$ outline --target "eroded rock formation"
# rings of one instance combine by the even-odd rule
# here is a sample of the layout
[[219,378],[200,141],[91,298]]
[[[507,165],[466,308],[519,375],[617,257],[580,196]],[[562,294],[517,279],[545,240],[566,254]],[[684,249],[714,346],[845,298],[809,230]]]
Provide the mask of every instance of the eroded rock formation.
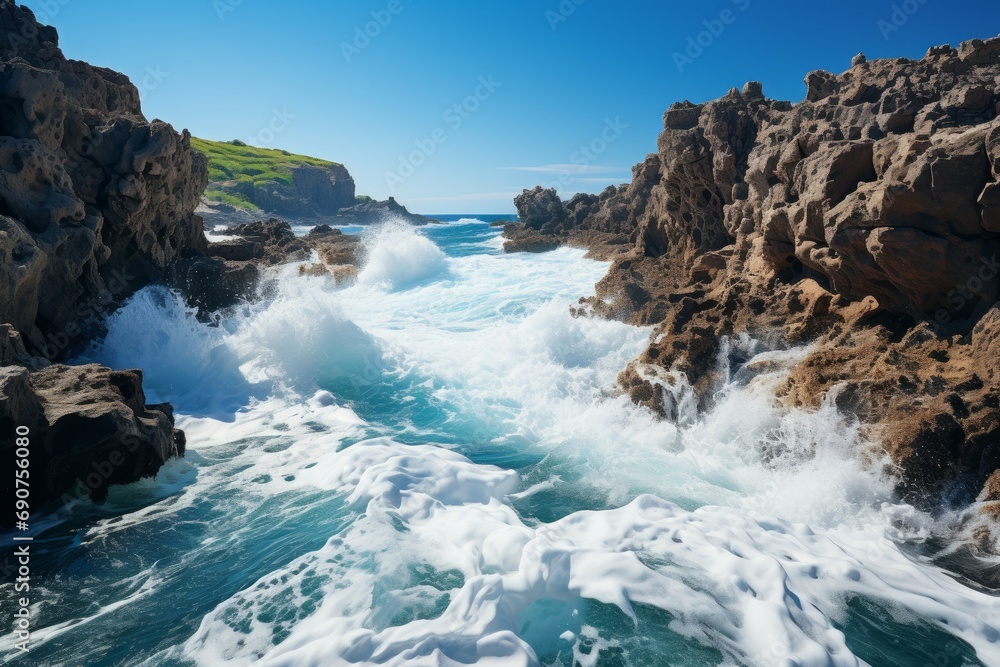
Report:
[[[13,463],[15,458],[17,428],[28,430],[31,510],[43,510],[61,500],[68,502],[89,497],[98,501],[104,500],[111,485],[131,482],[155,474],[167,460],[184,454],[185,441],[183,432],[174,429],[173,409],[168,404],[147,405],[142,388],[142,373],[138,370],[115,371],[98,365],[70,366],[49,363],[46,359],[29,356],[19,335],[10,325],[0,325],[0,434],[0,454]],[[14,476],[9,474],[3,482],[3,497],[14,507]],[[8,513],[0,521],[4,526],[13,521],[13,513]]]
[[319,225],[302,237],[297,237],[288,222],[272,218],[265,221],[241,223],[222,230],[222,234],[233,238],[208,244],[206,252],[193,254],[175,263],[171,271],[170,283],[181,290],[192,305],[198,308],[202,317],[209,318],[216,312],[253,299],[258,295],[260,282],[265,268],[291,262],[307,262],[315,257],[318,261],[303,266],[301,273],[315,276],[330,273],[338,283],[355,277],[360,237],[345,234],[327,225]]
[[620,376],[620,383],[633,399],[665,414],[671,410],[668,385],[684,376],[704,403],[721,380],[719,356],[727,336],[745,332],[774,347],[811,343],[811,353],[793,369],[778,398],[792,405],[816,407],[825,395],[859,419],[892,456],[904,493],[917,498],[958,477],[968,482],[972,497],[1000,465],[1000,337],[1000,119],[1000,42],[1000,38],[932,48],[922,61],[857,59],[845,73],[810,72],[805,101],[795,104],[767,99],[757,82],[706,104],[675,103],[666,113],[657,151],[633,169],[633,183],[560,203],[554,192],[535,188],[515,200],[524,225],[510,229],[507,236],[534,235],[558,244],[591,231],[616,234],[632,251],[617,259],[589,305],[599,313],[657,326],[649,349]]
[[137,89],[122,74],[63,58],[55,29],[37,24],[31,11],[8,0],[0,0],[0,271],[0,322],[10,322],[24,337],[27,347],[56,359],[107,304],[133,292],[159,276],[183,250],[205,246],[201,220],[192,214],[207,182],[204,156],[190,149],[188,133],[177,134],[168,124],[143,118]]
[[31,429],[31,495],[34,509],[82,484],[91,497],[102,500],[109,486],[154,474],[166,460],[183,452],[183,434],[173,428],[172,410],[169,405],[146,406],[140,371],[115,371],[95,365],[76,367],[49,364],[83,343],[107,308],[164,274],[181,254],[201,252],[207,246],[200,219],[192,213],[207,183],[205,157],[190,149],[188,132],[178,133],[168,124],[143,118],[137,89],[122,74],[64,58],[55,29],[37,23],[31,11],[9,0],[0,0],[0,324],[0,448],[5,459],[12,462],[16,427]]

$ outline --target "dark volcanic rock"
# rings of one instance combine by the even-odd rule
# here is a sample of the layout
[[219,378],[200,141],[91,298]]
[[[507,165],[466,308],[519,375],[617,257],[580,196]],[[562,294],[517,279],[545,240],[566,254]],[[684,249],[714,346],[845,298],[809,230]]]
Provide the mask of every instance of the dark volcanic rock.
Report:
[[304,237],[297,237],[287,221],[272,219],[239,224],[222,231],[225,235],[239,237],[232,240],[210,243],[207,249],[207,257],[201,254],[190,255],[172,266],[170,283],[182,291],[191,305],[198,308],[200,316],[207,319],[215,312],[252,300],[258,295],[260,280],[267,268],[291,262],[306,262],[315,252],[320,262],[303,268],[302,273],[309,275],[331,274],[338,283],[356,276],[359,238],[321,224]]
[[[32,510],[37,510],[71,492],[80,484],[92,499],[102,501],[111,485],[132,482],[155,474],[167,460],[184,453],[184,434],[173,428],[173,412],[169,405],[145,405],[141,370],[115,371],[97,365],[79,366],[50,365],[34,371],[21,366],[0,367],[0,433],[13,434],[18,426],[29,429]],[[10,461],[15,459],[16,438],[3,437],[0,441],[0,454]],[[13,498],[13,475],[3,481],[6,499]],[[5,523],[13,520],[11,514],[3,519]]]
[[338,225],[369,225],[392,221],[400,221],[415,225],[423,225],[440,222],[439,221],[409,212],[406,207],[398,203],[395,198],[391,197],[385,201],[366,201],[341,211],[332,222]]
[[790,405],[815,408],[823,396],[836,395],[839,408],[860,418],[874,441],[885,447],[896,463],[902,490],[912,497],[934,492],[961,471],[982,485],[1000,465],[995,442],[1000,430],[1000,369],[997,364],[1000,312],[1000,193],[1000,38],[932,49],[922,61],[856,59],[844,74],[809,73],[806,100],[798,104],[767,99],[756,82],[704,104],[678,103],[666,112],[657,152],[635,167],[631,184],[565,203],[538,187],[515,200],[526,228],[564,242],[598,229],[633,244],[631,254],[616,261],[591,304],[597,312],[657,326],[649,349],[620,376],[620,384],[636,400],[666,415],[671,411],[665,383],[687,380],[706,403],[724,375],[717,360],[727,335],[746,332],[772,346],[812,343],[812,352],[792,370],[779,396]]
[[251,261],[244,262],[224,260],[217,257],[210,257],[200,254],[191,254],[180,259],[172,265],[168,277],[168,284],[180,290],[184,295],[189,305],[198,309],[200,319],[209,320],[215,313],[252,300],[256,297],[260,274],[257,264]]
[[8,0],[0,0],[0,268],[0,322],[11,322],[31,349],[58,358],[96,312],[161,276],[171,262],[185,251],[206,246],[200,219],[192,213],[207,182],[205,156],[190,149],[188,133],[178,134],[167,123],[146,120],[141,114],[138,90],[121,74],[64,58],[57,45],[56,30],[37,24],[32,13]]
[[[13,462],[16,427],[30,428],[32,509],[61,496],[82,481],[91,497],[102,500],[110,485],[130,482],[155,473],[164,461],[183,452],[183,434],[174,430],[171,406],[146,406],[139,371],[115,371],[97,366],[71,367],[53,364],[28,352],[58,360],[83,342],[107,309],[142,287],[163,277],[180,257],[199,255],[207,246],[200,219],[193,213],[207,182],[205,156],[191,150],[188,133],[179,134],[168,124],[143,118],[137,89],[121,74],[63,57],[55,29],[37,24],[31,11],[7,0],[0,2],[0,324],[0,455]],[[10,496],[12,477],[2,483]]]
[[[288,222],[273,218],[268,220],[238,225],[225,230],[223,234],[241,237],[237,240],[210,244],[208,255],[219,257],[228,254],[237,254],[246,256],[263,264],[272,265],[307,260],[313,251],[318,253],[322,261],[332,264],[353,264],[356,260],[355,251],[360,239],[356,236],[348,235],[327,225],[316,226],[305,237],[296,237]],[[243,247],[248,249],[234,253],[234,247]]]
[[355,181],[343,165],[335,164],[326,167],[312,166],[303,166],[292,169],[292,184],[273,181],[256,185],[252,183],[216,184],[223,190],[240,194],[262,210],[271,214],[301,217],[332,216],[355,204]]

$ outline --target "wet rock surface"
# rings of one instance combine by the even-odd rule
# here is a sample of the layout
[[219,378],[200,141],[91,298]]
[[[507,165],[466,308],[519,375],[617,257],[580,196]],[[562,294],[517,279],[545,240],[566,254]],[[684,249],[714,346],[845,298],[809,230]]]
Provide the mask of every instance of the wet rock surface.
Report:
[[[32,509],[37,511],[82,483],[87,495],[102,500],[110,485],[131,482],[156,473],[165,461],[184,452],[183,434],[174,429],[170,405],[145,405],[141,371],[116,371],[95,365],[72,367],[49,362],[65,358],[85,343],[106,311],[137,290],[164,277],[179,257],[202,252],[207,246],[200,219],[193,212],[207,182],[204,156],[190,149],[189,136],[158,120],[148,121],[141,113],[138,90],[122,74],[63,57],[55,29],[37,23],[31,11],[8,0],[0,0],[0,324],[0,448],[6,460],[13,461],[17,427],[30,429]],[[12,477],[3,482],[7,498],[11,492]]]
[[179,289],[205,319],[211,318],[214,313],[254,299],[258,296],[262,279],[268,268],[292,262],[310,263],[302,267],[301,274],[310,276],[331,275],[337,283],[350,282],[356,275],[356,265],[358,261],[359,237],[345,234],[327,225],[318,225],[303,237],[296,236],[288,222],[275,218],[239,224],[223,229],[221,234],[232,239],[209,243],[205,252],[190,255],[175,263],[171,270],[170,284]]
[[371,200],[359,203],[351,207],[343,209],[331,220],[330,224],[347,226],[352,225],[370,225],[388,222],[402,222],[419,226],[440,222],[431,218],[409,212],[407,208],[398,202],[392,196],[388,200],[382,201]]
[[[184,433],[174,428],[173,409],[168,405],[147,405],[142,386],[142,372],[138,370],[115,371],[98,365],[66,366],[28,355],[18,334],[7,324],[0,327],[0,353],[5,364],[0,370],[0,454],[14,462],[19,440],[14,435],[20,430],[29,443],[31,507],[35,512],[58,508],[59,502],[70,502],[88,497],[103,502],[111,485],[130,483],[155,474],[170,459],[184,454]],[[14,506],[14,477],[10,475],[3,482],[3,496]],[[14,520],[13,512],[1,519],[5,526]]]
[[635,401],[669,415],[671,382],[688,381],[704,405],[725,377],[720,354],[739,364],[739,351],[727,342],[745,333],[773,348],[811,344],[810,352],[792,370],[777,398],[793,406],[816,407],[825,399],[861,420],[873,441],[890,454],[902,493],[910,499],[933,498],[946,484],[963,483],[971,501],[1000,465],[1000,366],[997,361],[1000,314],[1000,222],[997,218],[1000,187],[1000,42],[1000,38],[932,48],[923,60],[855,58],[850,71],[809,73],[805,101],[797,104],[767,99],[756,82],[705,104],[677,103],[666,112],[657,151],[633,169],[633,183],[561,203],[553,190],[529,189],[515,200],[523,224],[507,230],[510,250],[519,250],[522,237],[555,246],[597,231],[617,235],[630,251],[618,257],[583,310],[656,327],[649,349],[620,375],[619,384]]

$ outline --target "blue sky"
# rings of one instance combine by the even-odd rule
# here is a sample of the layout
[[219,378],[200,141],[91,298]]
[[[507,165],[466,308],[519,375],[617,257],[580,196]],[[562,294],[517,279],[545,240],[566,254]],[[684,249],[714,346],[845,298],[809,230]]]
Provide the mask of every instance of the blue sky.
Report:
[[761,80],[768,97],[798,101],[804,96],[803,76],[812,69],[845,70],[857,51],[872,57],[921,57],[929,46],[1000,34],[1000,2],[963,0],[849,1],[832,3],[750,0],[612,2],[608,0],[285,0],[280,3],[261,0],[26,0],[42,21],[57,26],[66,55],[126,73],[142,91],[144,112],[207,139],[237,139],[344,162],[355,178],[359,192],[381,198],[391,194],[420,213],[508,213],[515,193],[539,183],[558,186],[565,196],[630,180],[630,168],[655,148],[664,110],[674,101],[712,99],[749,80]]

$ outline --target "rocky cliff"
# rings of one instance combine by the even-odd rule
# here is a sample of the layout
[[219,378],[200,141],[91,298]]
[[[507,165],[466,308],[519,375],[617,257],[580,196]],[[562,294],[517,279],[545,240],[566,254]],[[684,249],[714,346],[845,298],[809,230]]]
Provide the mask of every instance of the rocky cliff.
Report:
[[[0,375],[0,455],[13,462],[14,427],[29,427],[34,445],[31,458],[32,500],[38,504],[57,497],[80,481],[94,498],[102,498],[108,485],[154,473],[165,460],[183,451],[183,436],[174,430],[170,406],[145,406],[139,371],[118,372],[95,366],[76,368],[49,364],[86,339],[108,307],[166,273],[176,259],[207,247],[200,219],[193,213],[207,182],[205,157],[191,149],[188,135],[159,120],[147,121],[141,113],[138,90],[123,75],[63,57],[55,29],[38,24],[31,11],[9,0],[0,0],[0,324],[3,369]],[[112,469],[92,485],[86,482],[95,465],[103,468],[113,457]]]
[[0,276],[0,322],[9,322],[22,334],[28,347],[56,359],[102,307],[156,279],[184,249],[203,247],[205,242],[200,220],[192,214],[207,181],[205,158],[190,149],[188,133],[179,134],[162,121],[148,122],[141,114],[138,91],[123,75],[62,57],[54,28],[38,25],[30,11],[6,0],[0,3]]
[[672,411],[670,385],[684,378],[707,403],[730,365],[743,361],[731,337],[744,332],[772,347],[810,344],[810,352],[791,372],[777,399],[796,406],[816,407],[825,397],[862,421],[873,440],[890,452],[902,491],[912,498],[931,497],[947,483],[961,482],[968,501],[987,485],[982,499],[994,500],[988,480],[1000,466],[1000,279],[1000,38],[932,48],[923,59],[867,60],[860,54],[845,73],[812,72],[806,77],[807,97],[798,104],[767,99],[757,82],[705,104],[678,103],[666,112],[657,151],[633,169],[633,183],[561,202],[552,190],[527,190],[515,201],[523,223],[506,230],[512,251],[533,243],[589,242],[587,234],[616,239],[621,252],[589,305],[601,314],[657,325],[649,349],[620,376],[621,387],[636,401],[667,415]]
[[240,141],[222,142],[194,139],[192,143],[193,147],[206,155],[209,163],[210,183],[205,197],[208,204],[216,206],[230,204],[277,215],[301,218],[334,216],[341,210],[355,205],[355,182],[346,168],[341,164],[302,155],[296,155],[284,150],[253,147]]

